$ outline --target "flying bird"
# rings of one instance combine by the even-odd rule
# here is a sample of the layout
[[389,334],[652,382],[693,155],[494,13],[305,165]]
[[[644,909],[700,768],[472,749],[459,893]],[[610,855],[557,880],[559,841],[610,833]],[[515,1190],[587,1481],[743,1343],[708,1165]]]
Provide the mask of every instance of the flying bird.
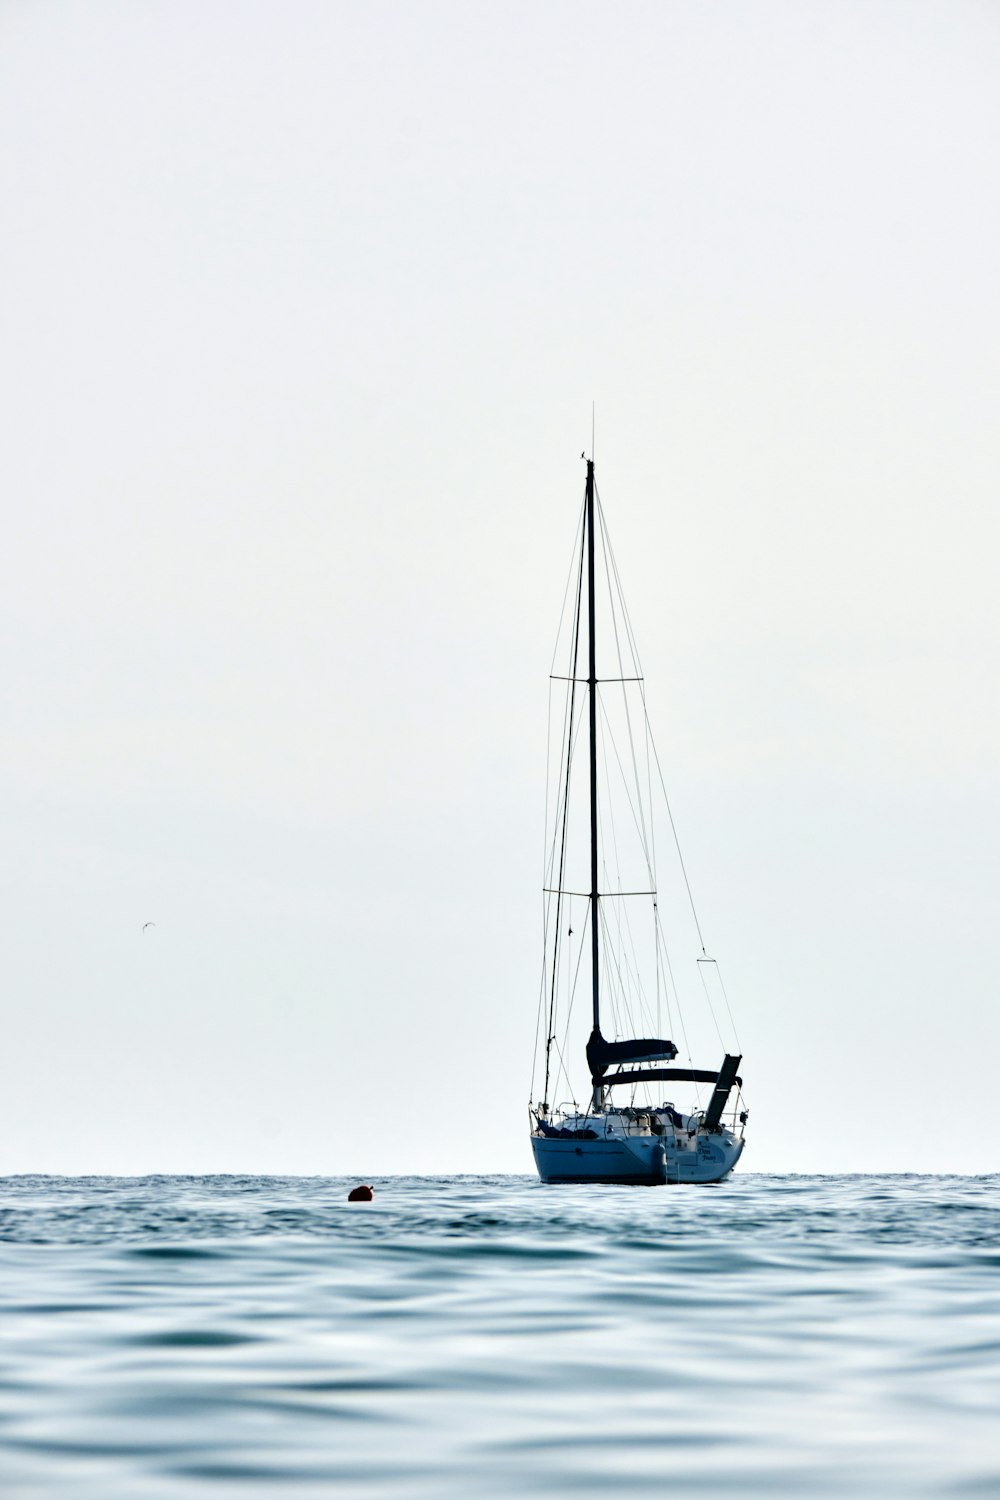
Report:
[[156,925],[155,922],[150,921],[143,924],[142,930],[143,932],[149,927]]

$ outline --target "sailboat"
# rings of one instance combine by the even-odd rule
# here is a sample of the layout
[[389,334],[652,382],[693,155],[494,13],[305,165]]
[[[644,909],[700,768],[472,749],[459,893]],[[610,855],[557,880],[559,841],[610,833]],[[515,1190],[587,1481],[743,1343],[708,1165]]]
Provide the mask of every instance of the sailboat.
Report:
[[[593,457],[587,458],[584,502],[563,606],[563,625],[569,619],[567,672],[550,674],[562,723],[546,817],[545,937],[536,1058],[529,1111],[531,1144],[538,1173],[544,1183],[670,1184],[718,1182],[733,1170],[743,1152],[747,1112],[742,1099],[741,1052],[726,1046],[717,1020],[732,1016],[716,962],[706,950],[647,718],[644,679],[597,490]],[[658,780],[681,873],[672,880],[693,921],[697,972],[723,1051],[722,1065],[706,1068],[693,1065],[672,950],[676,924],[664,914],[664,893],[657,875],[653,781]],[[611,674],[598,673],[598,613],[604,603]],[[686,1054],[661,1034],[664,1008],[669,1026],[679,1020]],[[586,1063],[585,1086],[576,1098],[571,1060],[582,1052]],[[589,1035],[584,1045],[584,1005],[573,1007],[578,994],[590,990]],[[587,778],[572,774],[586,747]],[[627,842],[610,819],[624,811]],[[645,903],[646,920],[633,915],[635,901]],[[586,676],[580,672],[583,636],[587,649]],[[564,1104],[553,1100],[564,1087],[573,1097]],[[627,841],[637,859],[628,870]],[[641,889],[628,877],[638,868]]]

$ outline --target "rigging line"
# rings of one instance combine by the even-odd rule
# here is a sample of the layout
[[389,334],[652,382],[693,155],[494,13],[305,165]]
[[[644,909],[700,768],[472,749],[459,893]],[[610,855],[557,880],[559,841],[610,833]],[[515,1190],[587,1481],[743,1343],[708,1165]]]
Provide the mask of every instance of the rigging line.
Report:
[[[651,776],[651,766],[649,750],[650,733],[648,721],[644,713],[643,718],[647,784],[647,796],[650,813],[650,849],[654,878],[652,882],[654,888],[658,888],[658,879],[656,862],[655,830],[656,820],[653,815],[653,806]],[[656,998],[656,1034],[661,1035],[661,972],[658,949],[655,944],[655,929],[658,898],[654,896],[653,906]]]
[[[611,884],[606,855],[608,841],[605,835],[605,805],[608,809],[611,832],[611,842],[618,862],[615,823],[610,814],[611,805],[610,784],[608,776],[603,724],[600,724],[602,754],[599,763],[604,773],[604,785],[608,796],[598,800],[598,817],[600,833],[601,866],[605,885]],[[607,984],[616,1036],[622,1034],[622,1021],[615,1000],[614,988],[610,981],[610,974],[605,966]],[[606,914],[600,911],[601,930],[608,950],[612,950],[611,937]],[[627,1008],[628,1000],[619,970],[618,975],[623,1006]],[[620,937],[620,905],[616,909]],[[618,956],[612,951],[612,957],[618,971]]]
[[[651,771],[649,767],[649,748],[652,748],[675,847],[703,957],[707,960],[706,948],[683,855],[655,741],[650,723],[644,683],[640,682],[640,697],[642,702],[647,744],[647,776],[651,781]],[[642,672],[641,662],[613,548],[602,511],[602,538],[606,546],[606,567],[610,558],[609,573],[614,577],[628,639],[637,671]],[[701,978],[713,1024],[723,1046],[721,1033],[706,982],[699,968]],[[738,1045],[738,1036],[721,973],[716,966],[731,1026]],[[678,1007],[678,1013],[683,1026],[683,1015],[680,1005],[680,997],[671,973],[671,978]],[[663,951],[669,967],[669,956],[664,939]],[[620,670],[624,669],[619,661]]]
[[[616,653],[620,678],[607,680],[621,682],[623,686],[622,699],[628,734],[636,793],[636,800],[643,826],[642,844],[648,867],[651,863],[645,829],[645,813],[643,808],[629,699],[624,684],[628,682],[643,682],[635,644],[627,627],[627,608],[614,557],[607,521],[598,495],[598,510],[604,559]],[[634,677],[625,677],[618,618],[619,610],[626,628],[627,641],[631,652],[634,669],[641,675]],[[645,728],[648,734],[648,717],[644,712],[643,719]],[[626,780],[624,768],[619,761],[624,781]],[[618,609],[614,602],[617,593]]]
[[631,924],[629,909],[624,907],[624,926],[635,974],[635,986],[639,1016],[642,1029],[648,1029],[656,1035],[660,1034],[658,1029],[653,1029],[653,1016],[650,1009],[649,1001],[643,981],[634,931]]
[[[639,776],[628,696],[625,687],[625,678],[622,674],[622,695],[633,767],[637,804],[642,822],[642,842],[651,884],[655,884],[652,874],[639,781]],[[602,506],[598,499],[598,509],[606,575],[610,581],[612,575],[608,556],[610,545],[607,526]],[[624,673],[617,615],[612,599],[611,615],[620,674]],[[619,604],[624,608],[624,601],[619,587]],[[622,773],[624,779],[624,767]]]
[[[575,738],[582,724],[582,717],[574,732],[572,721],[575,699],[575,694],[571,692],[564,700],[563,721],[560,744],[567,747],[566,773],[569,777],[575,745]],[[574,606],[573,637],[573,647],[568,665],[575,675],[578,649],[582,590],[582,545],[581,541],[580,577],[578,577],[577,594]],[[558,821],[552,831],[551,853],[543,878],[551,880],[557,845]],[[550,713],[549,730],[551,734],[551,684],[549,694]],[[563,762],[560,754],[560,782],[562,776]],[[548,829],[546,824],[546,842],[548,846]],[[565,614],[565,599],[562,613]],[[562,629],[562,619],[560,625],[560,636]],[[578,536],[582,532],[578,526]],[[547,782],[547,794],[550,787]]]
[[[693,1068],[693,1058],[688,1037],[678,988],[674,976],[669,951],[658,918],[658,928],[660,940],[662,942],[664,959],[669,980],[673,992],[677,1010],[681,1033],[683,1037],[686,1057]],[[700,1094],[697,1094],[698,1099],[700,1108]]]
[[[577,743],[586,717],[581,711],[577,719],[576,725],[570,728],[570,742],[568,748],[567,773],[570,771],[576,753]],[[543,877],[545,879],[552,879],[556,850],[559,845],[557,834],[560,824],[557,820],[553,829],[551,851],[548,865]],[[567,731],[566,727],[569,715],[567,710],[564,714],[563,736],[565,741],[567,737]],[[560,757],[560,786],[562,782],[563,761]]]
[[[545,998],[547,975],[549,925],[550,921],[550,903],[543,901],[543,962],[541,968],[538,1015],[536,1021],[535,1054],[533,1058],[531,1087],[533,1098],[538,1060],[538,1044],[542,1023],[545,1018]],[[548,823],[551,785],[552,687],[550,682],[548,698],[546,764],[545,821],[545,839],[543,852],[550,849]],[[553,829],[551,852],[543,861],[543,882],[551,877],[551,867],[555,857],[555,829]],[[562,732],[560,742],[564,743],[566,737],[567,705],[564,703]]]
[[562,1078],[565,1074],[567,1081],[567,1087],[569,1087],[569,1082],[562,1055],[557,1038],[554,1035],[547,1040],[547,1046],[555,1051],[557,1063],[552,1081],[552,1097],[546,1096],[543,1103],[551,1113],[555,1111]]
[[[532,1098],[534,1091],[534,1085],[537,1074],[538,1046],[542,1020],[546,1019],[544,1004],[548,973],[548,934],[551,923],[551,912],[553,904],[551,901],[543,901],[543,960],[539,1009],[536,1019],[535,1056],[532,1069]],[[581,894],[563,891],[563,895]],[[558,893],[548,891],[543,894],[553,895]],[[554,1015],[550,1019],[554,1023]],[[553,1024],[550,1029],[555,1029]]]
[[[559,761],[559,783],[561,787],[564,769],[569,775],[575,751],[576,742],[583,720],[582,714],[574,726],[573,719],[575,712],[575,694],[572,690],[564,696],[563,711],[563,719],[560,742],[562,748]],[[553,827],[548,865],[545,870],[544,878],[551,881],[558,845],[559,816],[557,812]],[[578,595],[576,610],[575,628],[578,633],[580,600]]]
[[[598,684],[615,683],[631,683],[643,681],[643,677],[603,677],[595,679]],[[590,678],[573,678],[562,676],[555,674],[550,674],[550,680],[555,681],[577,681],[581,683],[589,683]]]
[[653,752],[676,851],[687,893],[690,906],[702,953],[706,955],[706,948],[700,925],[672,811],[655,742],[651,737]]
[[701,962],[699,959],[698,964],[698,972],[705,995],[710,1015],[718,1037],[720,1045],[725,1053],[727,1049],[727,1045],[723,1038],[714,1009],[709,991],[701,966]]
[[[600,915],[606,948],[612,953],[619,976],[622,1005],[627,1018],[631,1011],[630,998],[631,983],[627,988],[621,981],[621,904],[614,907],[616,944],[613,944],[608,913],[602,910]],[[610,876],[604,851],[606,844],[604,833],[604,820],[602,815],[601,821],[602,851],[601,865],[605,884],[611,884]],[[611,818],[611,837],[617,863],[618,858],[614,822]],[[621,1022],[616,1011],[615,1016],[617,1034],[621,1034],[620,1028]]]
[[[656,948],[656,959],[659,974],[661,971],[661,959],[669,974],[668,956],[658,906],[654,903],[653,915],[654,931],[654,941]],[[666,1004],[668,1033],[672,1034],[674,1029],[673,1022],[673,1009],[671,1003],[671,993],[672,977],[669,985],[666,974],[663,979],[663,994]],[[674,990],[674,998],[680,1017],[680,1006],[679,997]]]
[[[617,957],[613,950],[604,914],[600,912],[601,931],[606,942],[609,962],[604,965],[607,982],[603,995],[611,1012],[613,1035],[620,1038],[623,1034],[619,1002],[621,988],[621,977],[618,971]],[[617,976],[620,989],[616,992],[612,979]]]
[[[671,991],[664,974],[662,985],[662,993],[665,1004],[667,1019],[667,1035],[672,1037],[675,1030],[673,1020],[673,1006],[671,1002]],[[657,963],[661,964],[661,959],[665,959],[665,953],[661,954],[658,935],[653,935],[657,948]],[[680,1014],[680,1009],[678,1004],[678,1014]],[[674,996],[675,1002],[678,997]],[[658,1031],[658,1035],[663,1034]]]
[[[554,1094],[558,1095],[560,1080],[565,1077],[567,1088],[573,1096],[572,1084],[558,1040],[553,1036],[552,1043],[556,1051],[559,1063],[559,1067],[554,1081],[555,1085]],[[575,1097],[571,1097],[573,1104],[577,1107]],[[554,1106],[554,1100],[550,1107],[550,1109]]]
[[635,936],[631,923],[629,908],[625,906],[624,911],[624,923],[636,976],[636,988],[640,1015],[644,1026],[648,1026],[656,1036],[660,1034],[658,1028],[653,1028],[653,1015],[651,1014],[648,997],[643,982]]
[[[576,754],[577,744],[586,716],[581,712],[578,717],[570,753],[570,772]],[[547,886],[542,888],[546,894],[555,895],[581,895],[589,899],[589,892],[580,892],[569,890],[564,887],[553,887]],[[551,871],[551,866],[555,859],[556,849],[559,845],[554,832],[552,854],[547,878],[553,878]],[[562,828],[562,838],[564,842],[568,837],[568,821],[563,817]]]
[[[555,857],[556,837],[558,826],[558,812],[555,816],[550,836],[548,821],[550,796],[553,786],[551,772],[552,760],[551,751],[547,751],[545,841],[543,867],[543,882],[550,880]],[[568,702],[563,701],[563,720],[560,733],[560,746],[558,780],[555,784],[561,786],[564,748],[567,738]],[[552,688],[550,683],[549,693],[548,716],[549,720],[547,732],[549,746],[552,738]]]
[[571,968],[571,962],[567,966],[567,1018],[562,1033],[562,1044],[556,1043],[559,1054],[559,1073],[556,1077],[556,1095],[559,1091],[559,1079],[565,1075],[565,1084],[576,1105],[576,1095],[564,1055],[570,1046],[570,1027],[573,1020],[573,1003],[576,999],[577,982],[580,977],[580,967],[586,942],[586,909],[583,915],[583,926],[580,930],[580,944],[577,948],[576,969]]
[[545,1011],[546,965],[544,956],[547,952],[547,940],[548,920],[547,909],[548,903],[543,900],[543,962],[539,998],[536,1015],[536,1028],[533,1052],[529,1098],[529,1103],[534,1100],[534,1094],[539,1052],[539,1042],[543,1018]]
[[564,952],[566,956],[566,1005],[568,1015],[571,999],[572,942],[573,930],[572,898],[568,898],[565,905],[565,912],[566,934]]
[[[641,1034],[652,1027],[648,1002],[643,986],[637,951],[626,907],[624,930],[621,918],[621,908],[616,909],[617,925],[619,973],[623,973],[628,982],[627,991],[623,980],[623,1003],[627,1011],[625,1019],[632,1034]],[[607,916],[602,912],[602,920],[607,924]]]
[[[602,715],[602,744],[603,742],[603,725],[607,726],[608,733],[619,769],[621,775],[623,787],[639,838],[651,883],[655,883],[652,879],[653,875],[646,843],[645,829],[638,816],[632,803],[628,782],[615,739],[613,729],[602,701],[598,699]],[[608,791],[610,797],[610,785],[608,781]]]
[[[620,993],[624,1001],[626,995],[625,988],[617,955],[609,943],[608,947],[613,961],[620,988]],[[616,1034],[622,1036],[621,1021],[616,1009],[612,991],[612,1008],[615,1013],[614,1018],[616,1025]],[[602,912],[600,918],[605,936],[609,937],[606,920]]]
[[[644,987],[635,936],[628,907],[624,908],[624,932],[622,922],[622,908],[616,907],[615,913],[619,946],[619,960],[623,963],[629,979],[629,995],[625,999],[630,1011],[626,1018],[634,1030],[637,1024],[640,1031],[645,1025],[652,1030],[652,1018],[648,997]],[[608,807],[612,802],[606,748],[605,725],[613,746],[622,776],[623,790],[629,799],[628,785],[620,759],[608,716],[604,711],[601,727],[601,736]],[[611,817],[612,842],[617,866],[621,869],[617,841],[617,826]],[[656,889],[640,893],[654,898],[654,918],[656,906]],[[642,833],[633,811],[633,816],[641,841]],[[656,969],[659,974],[658,953],[656,955]],[[606,860],[603,865],[607,876]],[[655,1034],[660,1034],[658,1025]]]
[[[640,1020],[648,1018],[648,1005],[643,989],[637,951],[626,905],[624,910],[626,931],[634,968],[629,969],[622,930],[622,906],[615,907],[615,916],[619,949],[629,977],[629,995],[623,994],[623,1000],[632,1012],[629,1003],[634,992]],[[602,721],[601,736],[606,791],[608,808],[612,806],[610,779],[608,772],[608,759],[606,754],[604,725]],[[609,817],[616,868],[620,871],[621,863],[618,849],[616,824],[613,817]],[[607,861],[602,859],[604,869],[607,876]],[[631,1024],[631,1012],[628,1018]]]
[[550,669],[554,668],[559,649],[569,590],[576,561],[585,514],[585,505],[581,510],[570,555],[570,561],[565,584],[558,626]]
[[[642,666],[605,515],[601,505],[600,514],[606,574],[613,583],[620,607],[628,645],[635,671],[641,675],[633,679],[619,679],[623,681],[632,680],[643,683]],[[652,732],[644,692],[641,691],[647,782],[647,804],[649,811],[649,839],[647,848],[644,840],[644,851],[655,896],[658,885],[655,845],[655,831],[656,821],[653,814],[650,755]],[[643,805],[638,783],[639,775],[628,699],[623,686],[623,694],[637,794],[637,802],[641,813]],[[659,944],[655,941],[656,923],[656,904],[654,900],[654,942],[656,958],[657,1020],[657,1033],[660,1029],[660,994],[661,976]],[[613,606],[611,611],[620,672],[624,671],[616,612]],[[668,996],[668,1022],[670,1009]]]
[[546,736],[546,775],[544,817],[543,862],[543,881],[547,878],[549,865],[549,823],[551,783],[552,701],[553,690],[550,682],[548,693]]
[[636,639],[622,585],[613,546],[608,534],[607,539],[607,545],[611,566],[611,571],[622,609],[623,620],[630,649],[635,666],[637,672],[642,676],[643,670]]
[[696,960],[699,966],[703,964],[714,966],[725,1003],[728,1016],[737,1047],[742,1053],[742,1048],[720,967],[715,959],[710,957],[703,957]]
[[[573,973],[566,1019],[563,1035],[563,1048],[568,1045],[569,1031],[583,954],[586,949],[586,938],[590,916],[588,902],[588,909],[584,918],[584,925],[581,931],[576,966]],[[561,1067],[555,1079],[555,1085],[558,1090],[559,1079],[564,1072],[567,1080],[567,1086],[570,1086],[569,1075],[564,1062],[557,1042],[555,1043],[559,1054]]]
[[[555,916],[553,920],[551,901],[547,902],[548,917],[554,928],[552,952],[552,983],[549,1008],[546,1020],[546,1048],[545,1053],[546,1075],[545,1097],[547,1101],[549,1094],[550,1052],[552,1039],[555,1032],[558,991],[557,986],[559,967],[559,958],[561,911],[561,900],[557,897],[555,904]],[[547,969],[549,960],[548,947],[548,923],[545,932],[544,961],[543,968]]]
[[[666,788],[655,740],[652,734],[644,686],[640,686],[640,692],[646,721],[673,838],[702,952],[706,954],[706,949],[671,807]],[[641,673],[642,667],[629,612],[622,588],[614,550],[608,539],[608,552],[621,604],[624,622],[637,670]]]
[[[538,1059],[538,1044],[545,1012],[545,1002],[549,915],[549,903],[543,900],[543,960],[540,981],[539,999],[536,1020],[536,1030],[532,1064],[530,1098],[534,1098]],[[543,882],[549,876],[549,829],[548,824],[551,782],[551,751],[552,687],[550,682],[548,693],[548,705],[546,727],[546,770],[543,857]]]
[[[614,976],[609,968],[605,966],[606,989],[612,1011],[612,1016],[616,1035],[621,1035],[622,1019],[617,1002],[618,997],[627,1007],[627,996],[621,978],[619,962],[619,953],[613,944],[607,913],[600,909],[600,929],[606,947],[614,964],[614,972],[618,977],[619,993],[616,997],[613,980]],[[604,828],[604,807],[599,802],[599,814],[601,849],[601,867],[604,878],[603,883],[607,885],[611,883],[606,859],[604,854],[607,844]],[[620,905],[615,908],[619,918],[618,926],[620,935]],[[614,825],[612,820],[611,829],[611,837],[614,842]]]
[[[556,1025],[559,967],[559,923],[561,919],[561,902],[557,900],[557,916],[552,959],[552,982],[551,997],[546,1035],[546,1049],[545,1056],[546,1068],[544,1097],[546,1102],[551,1102],[549,1086],[550,1078],[551,1047],[555,1044],[558,1053],[558,1042],[556,1032]],[[558,1089],[559,1077],[557,1072],[554,1086]]]
[[[571,719],[571,698],[569,694],[564,697],[562,729],[559,742],[566,747],[566,760],[565,764],[567,783],[571,782],[572,766],[575,747],[575,741]],[[548,962],[548,940],[551,906],[546,902],[543,921],[543,960],[541,980],[542,998],[546,987],[546,973]],[[558,818],[552,832],[552,840],[550,846],[548,830],[546,825],[546,844],[550,849],[549,859],[544,869],[543,879],[551,880],[558,844]],[[548,734],[551,740],[551,686],[550,682]],[[546,795],[547,803],[551,785],[551,769],[547,772]],[[545,1034],[550,1035],[553,1029],[551,1015]],[[562,779],[563,759],[560,755],[560,784]],[[579,612],[579,586],[575,612]],[[558,929],[557,925],[555,947],[558,948]],[[553,957],[557,963],[557,950]],[[551,768],[551,753],[548,758]]]
[[[558,885],[562,888],[564,879],[567,836],[567,818],[572,762],[573,738],[572,734],[576,692],[575,681],[570,688],[569,722],[569,735],[566,758],[566,778],[563,802],[561,846]],[[562,896],[558,895],[556,899],[555,927],[549,1021],[546,1034],[545,1097],[547,1101],[549,1089],[551,1038],[554,1026]],[[578,659],[584,559],[584,547],[581,540],[574,624],[574,636],[572,658],[572,675],[576,676]],[[581,520],[581,538],[583,528]]]

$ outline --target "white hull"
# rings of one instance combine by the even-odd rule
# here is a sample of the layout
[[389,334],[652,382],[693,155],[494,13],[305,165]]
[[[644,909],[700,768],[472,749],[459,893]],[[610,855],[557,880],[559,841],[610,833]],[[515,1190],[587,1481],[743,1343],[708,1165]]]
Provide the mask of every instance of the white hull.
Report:
[[660,1138],[651,1135],[629,1136],[610,1134],[594,1139],[552,1138],[534,1134],[531,1140],[537,1171],[544,1183],[578,1183],[582,1182],[657,1185],[684,1183],[703,1184],[717,1182],[733,1170],[743,1151],[743,1140],[724,1131],[710,1134],[702,1132],[691,1138]]

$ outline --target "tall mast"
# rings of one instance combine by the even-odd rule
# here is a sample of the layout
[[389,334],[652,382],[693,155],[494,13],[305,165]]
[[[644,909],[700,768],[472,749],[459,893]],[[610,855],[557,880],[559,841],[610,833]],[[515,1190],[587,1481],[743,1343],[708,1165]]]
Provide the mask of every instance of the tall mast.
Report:
[[594,1032],[600,1032],[599,997],[598,826],[597,819],[596,685],[595,578],[594,500],[594,462],[592,458],[587,463],[586,511],[589,625],[589,760],[590,784],[591,885],[590,897],[591,909],[592,984],[593,1020]]

